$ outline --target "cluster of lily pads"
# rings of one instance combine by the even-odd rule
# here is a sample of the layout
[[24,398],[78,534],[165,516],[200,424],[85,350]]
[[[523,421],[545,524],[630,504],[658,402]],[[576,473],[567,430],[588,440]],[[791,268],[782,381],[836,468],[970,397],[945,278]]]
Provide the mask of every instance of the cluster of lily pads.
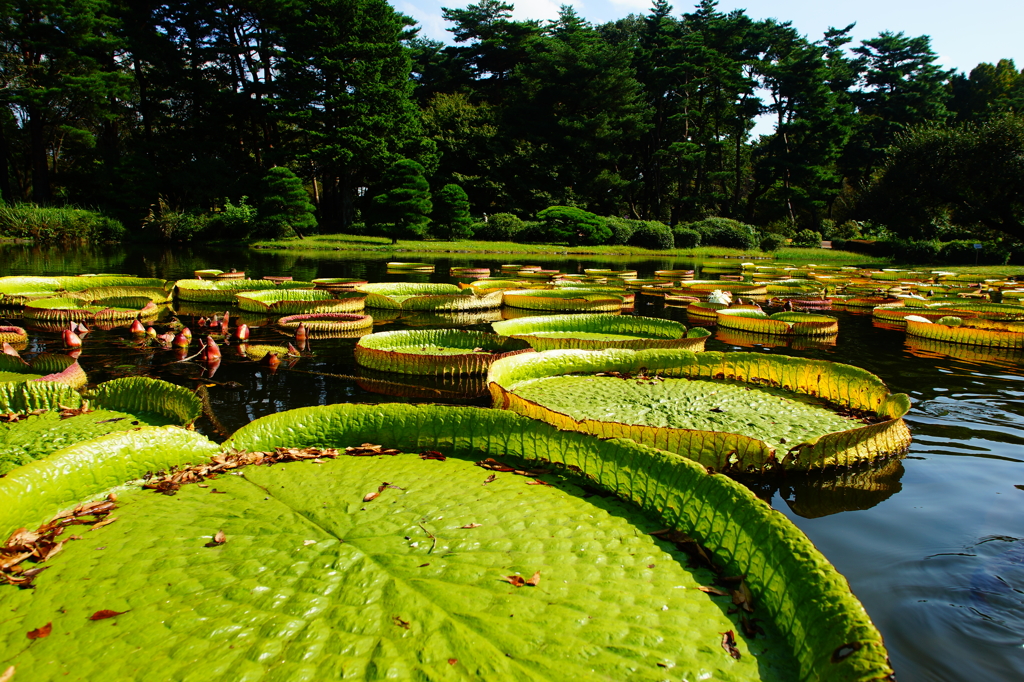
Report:
[[[911,438],[902,419],[910,402],[864,370],[836,363],[759,354],[703,352],[706,329],[624,314],[637,295],[682,290],[693,273],[667,270],[669,287],[613,271],[568,275],[508,265],[496,276],[462,271],[460,285],[245,279],[232,272],[203,271],[193,280],[157,284],[120,276],[95,276],[93,288],[74,278],[0,278],[0,295],[32,325],[41,319],[77,336],[84,324],[124,325],[137,343],[165,344],[191,354],[185,318],[204,336],[197,357],[213,367],[224,342],[255,359],[248,323],[272,326],[296,342],[263,355],[299,354],[314,335],[358,336],[354,357],[376,375],[478,376],[491,393],[492,407],[339,404],[289,410],[255,420],[218,444],[191,429],[203,406],[195,392],[150,378],[122,378],[92,387],[72,355],[16,356],[28,332],[11,326],[0,362],[0,415],[5,436],[0,468],[0,585],[10,614],[0,622],[0,651],[19,679],[306,678],[333,676],[444,679],[882,679],[892,674],[880,636],[842,578],[794,525],[729,476],[846,466],[902,454]],[[369,333],[378,312],[435,316],[429,328]],[[491,320],[494,333],[453,329],[452,319],[494,309],[535,311]],[[825,322],[782,316],[723,315],[794,334]],[[389,264],[413,273],[417,264]],[[117,296],[95,292],[116,286]]]

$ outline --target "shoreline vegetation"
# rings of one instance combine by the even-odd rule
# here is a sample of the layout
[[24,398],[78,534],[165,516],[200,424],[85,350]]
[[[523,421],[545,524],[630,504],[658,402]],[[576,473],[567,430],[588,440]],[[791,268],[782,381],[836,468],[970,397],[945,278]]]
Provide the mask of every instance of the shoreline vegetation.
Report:
[[389,238],[360,235],[333,234],[281,240],[264,240],[251,243],[249,247],[260,250],[321,252],[328,251],[359,251],[375,253],[401,253],[409,255],[516,255],[544,257],[592,256],[626,258],[680,258],[698,260],[712,259],[782,261],[789,262],[888,265],[890,260],[854,252],[816,248],[784,247],[773,253],[716,246],[665,249],[661,250],[625,245],[571,246],[557,244],[502,242],[472,240],[442,241],[400,240],[394,245]]

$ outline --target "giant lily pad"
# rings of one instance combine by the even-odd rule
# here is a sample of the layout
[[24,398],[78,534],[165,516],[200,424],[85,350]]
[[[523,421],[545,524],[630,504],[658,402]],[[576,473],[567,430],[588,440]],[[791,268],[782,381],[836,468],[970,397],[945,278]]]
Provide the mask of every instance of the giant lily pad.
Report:
[[569,291],[528,289],[504,291],[504,305],[509,307],[535,310],[573,312],[609,312],[618,311],[627,306],[623,296],[607,293],[592,293],[582,290]]
[[322,313],[351,313],[363,311],[365,304],[366,294],[355,291],[336,291],[291,289],[287,290],[257,291],[236,294],[237,305],[243,310],[268,314],[288,315]]
[[574,348],[592,350],[607,348],[685,348],[696,351],[703,351],[707,330],[695,329],[689,336],[683,324],[670,320],[627,315],[613,316],[601,314],[573,314],[569,315],[541,316],[515,319],[492,323],[492,328],[499,334],[525,340],[536,350],[547,350],[561,348]]
[[[5,475],[17,467],[46,456],[58,449],[113,432],[134,430],[144,426],[189,425],[199,416],[201,409],[199,399],[189,390],[163,381],[142,377],[116,379],[100,384],[90,396],[89,402],[83,406],[81,398],[69,388],[63,390],[55,389],[53,383],[25,382],[0,395],[0,411],[15,416],[0,424],[0,476]],[[26,410],[27,405],[45,406]]]
[[21,276],[0,277],[0,305],[9,306],[22,306],[26,301],[40,298],[51,297],[61,289],[60,279],[53,277]]
[[[943,318],[933,323],[926,318],[915,320],[911,317],[905,320],[908,335],[930,339],[934,341],[1013,350],[1024,349],[1024,322],[1004,322],[1000,324],[993,321],[981,319],[966,319],[955,317]],[[943,319],[951,319],[958,324],[942,324]]]
[[65,384],[74,388],[80,388],[86,384],[87,378],[84,371],[75,359],[67,355],[49,354],[42,354],[33,358],[31,362],[26,362],[19,357],[6,354],[0,354],[0,383],[29,381],[38,382],[52,382]]
[[[0,651],[6,661],[40,680],[63,679],[69,669],[80,677],[187,678],[201,660],[203,679],[337,674],[410,678],[637,680],[690,679],[880,679],[891,674],[880,637],[843,580],[797,529],[741,486],[671,454],[621,440],[606,442],[500,412],[475,408],[338,405],[297,410],[260,419],[238,432],[226,445],[246,451],[382,442],[410,454],[244,468],[210,483],[221,495],[187,484],[173,498],[148,492],[118,491],[117,523],[69,544],[36,581],[36,590],[5,593],[8,615],[0,624]],[[741,601],[763,622],[765,635],[748,640],[721,601],[704,592],[714,573],[685,566],[685,557],[649,534],[667,526],[685,533],[715,555],[723,575],[746,575]],[[536,479],[473,466],[482,457],[510,457],[514,465],[571,468],[614,497],[587,495],[571,480],[550,474],[547,485],[526,485]],[[39,507],[12,513],[0,504],[0,513],[22,525],[43,516]],[[109,480],[127,454],[106,454],[97,476]],[[25,633],[48,622],[55,634],[25,645]],[[440,450],[448,460],[422,459],[415,453]],[[107,623],[89,619],[100,610],[114,614]],[[128,655],[143,646],[146,656]]]
[[458,286],[451,284],[439,284],[403,282],[399,283],[374,283],[358,286],[356,290],[368,293],[366,305],[371,308],[414,311],[437,311],[458,312],[499,308],[502,303],[502,293],[498,291],[478,296],[472,293],[463,292]]
[[65,297],[54,297],[27,301],[22,314],[25,318],[47,322],[62,322],[74,320],[93,320],[99,322],[123,322],[138,318],[155,317],[161,310],[150,298],[138,297],[123,299],[114,299],[110,301],[100,300],[90,303],[79,298]]
[[500,358],[529,351],[531,346],[525,341],[482,332],[444,329],[440,330],[401,330],[377,333],[362,337],[356,344],[354,358],[360,365],[382,371],[429,375],[468,374],[485,373],[490,364]]
[[182,301],[213,303],[235,303],[235,293],[243,292],[262,291],[303,288],[308,288],[314,286],[307,282],[260,280],[233,279],[225,280],[203,280],[194,279],[176,281],[175,288],[177,298]]
[[[279,319],[277,323],[280,328],[294,333],[301,324],[308,332],[317,335],[321,338],[340,337],[350,337],[353,333],[372,328],[374,321],[372,316],[352,313],[312,313],[286,316]],[[353,334],[360,337],[362,334]]]
[[780,312],[770,316],[759,310],[733,309],[717,310],[717,325],[721,327],[762,334],[769,334],[803,336],[832,336],[838,333],[838,320],[830,316],[801,312]]
[[606,437],[626,437],[682,454],[714,469],[756,472],[775,468],[806,469],[850,464],[902,453],[910,443],[910,433],[901,418],[910,407],[905,394],[891,395],[879,378],[859,368],[825,361],[751,353],[693,353],[683,350],[614,350],[598,351],[557,350],[501,360],[492,365],[487,378],[495,405],[563,427]]

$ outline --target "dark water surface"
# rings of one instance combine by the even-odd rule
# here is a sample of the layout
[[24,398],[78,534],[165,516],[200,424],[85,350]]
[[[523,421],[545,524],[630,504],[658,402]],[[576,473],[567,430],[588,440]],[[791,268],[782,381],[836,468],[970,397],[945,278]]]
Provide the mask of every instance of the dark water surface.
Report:
[[[870,316],[833,312],[841,321],[836,346],[804,349],[755,347],[741,349],[815,357],[857,365],[879,375],[894,392],[908,392],[914,404],[906,419],[915,438],[907,458],[868,469],[815,477],[800,476],[751,486],[794,521],[845,576],[883,634],[900,681],[1024,680],[1024,373],[1020,354],[986,355],[966,347],[908,344],[902,330],[874,326]],[[80,361],[93,383],[125,375],[152,375],[193,388],[204,386],[210,410],[197,427],[218,440],[254,418],[295,407],[340,402],[437,402],[488,405],[488,398],[469,395],[483,384],[405,384],[407,380],[363,371],[351,359],[355,339],[312,340],[313,355],[274,371],[225,353],[225,361],[211,380],[198,364],[176,362],[170,351],[139,350],[124,328],[89,334]],[[327,252],[297,256],[264,251],[185,247],[161,250],[112,247],[56,248],[0,245],[0,275],[31,274],[123,273],[172,279],[192,277],[195,268],[244,269],[250,277],[291,274],[297,281],[321,277],[361,277],[376,281],[446,281],[449,264],[497,267],[506,262],[540,264],[572,273],[590,267],[630,268],[649,278],[655,269],[694,267],[683,260],[542,259],[530,256],[459,256],[429,259],[437,265],[435,275],[405,277],[385,274],[386,254]],[[671,317],[687,323],[685,312],[638,298],[637,314]],[[30,352],[61,349],[57,333],[31,331]],[[284,344],[288,338],[268,326],[254,328],[252,343]],[[374,327],[383,330],[439,322],[423,316]],[[713,339],[708,350],[741,350],[735,339]]]

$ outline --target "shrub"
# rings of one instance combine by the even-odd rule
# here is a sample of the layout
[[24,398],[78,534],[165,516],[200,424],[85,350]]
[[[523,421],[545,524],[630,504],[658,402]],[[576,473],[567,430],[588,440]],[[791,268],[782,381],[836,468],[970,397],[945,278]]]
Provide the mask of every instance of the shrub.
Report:
[[122,239],[126,233],[124,226],[118,221],[93,211],[83,209],[62,207],[42,207],[31,204],[8,205],[0,203],[0,234],[9,237],[31,239],[37,242],[81,241],[106,241]]
[[848,220],[835,228],[829,238],[833,240],[840,239],[846,240],[861,238],[861,227],[859,223],[853,220]]
[[763,236],[760,243],[761,250],[765,252],[776,252],[787,243],[787,239],[780,234],[772,233],[768,233]]
[[701,233],[696,230],[681,226],[673,230],[674,244],[675,248],[694,248],[700,246],[702,238]]
[[242,196],[237,205],[226,199],[224,209],[210,218],[208,225],[208,229],[212,235],[218,238],[236,238],[245,239],[251,237],[259,226],[256,206],[247,204],[248,196]]
[[565,206],[552,206],[539,212],[536,217],[544,223],[545,233],[546,238],[558,242],[566,242],[572,245],[596,245],[606,243],[612,236],[612,231],[607,225],[604,219],[590,212],[577,208]]
[[172,209],[168,206],[165,200],[161,196],[155,206],[151,206],[149,211],[142,222],[143,237],[151,241],[190,241],[203,236],[210,224],[211,220],[209,215],[192,212],[183,212]]
[[636,221],[634,221],[618,217],[608,217],[604,220],[613,233],[608,243],[615,245],[628,245],[636,229]]
[[794,246],[820,248],[822,239],[821,233],[807,229],[804,229],[797,233],[793,241]]
[[474,234],[478,239],[488,241],[515,241],[518,234],[523,230],[525,225],[523,221],[515,215],[507,213],[498,213],[488,217],[485,222],[477,223],[473,226]]
[[[977,264],[992,265],[1004,265],[1008,263],[1013,252],[1011,248],[1001,243],[992,241],[981,242],[973,240],[953,240],[942,245],[937,254],[937,258],[933,262],[940,262],[953,265],[973,265],[977,259]],[[974,243],[982,243],[982,249],[978,250],[974,248]]]
[[675,245],[673,233],[669,227],[659,221],[634,221],[635,229],[630,241],[630,245],[653,249],[671,249]]
[[545,242],[550,239],[547,233],[547,228],[545,223],[538,221],[523,221],[521,229],[515,234],[514,241],[518,243],[532,243]]
[[714,217],[681,226],[685,228],[694,230],[701,234],[701,244],[741,249],[755,249],[759,243],[756,230],[753,226],[731,219]]
[[819,230],[822,235],[823,239],[830,240],[835,236],[836,228],[836,224],[834,220],[826,218],[820,221]]
[[892,239],[878,242],[874,245],[876,254],[889,258],[898,263],[907,264],[933,264],[939,262],[941,243],[933,240]]

